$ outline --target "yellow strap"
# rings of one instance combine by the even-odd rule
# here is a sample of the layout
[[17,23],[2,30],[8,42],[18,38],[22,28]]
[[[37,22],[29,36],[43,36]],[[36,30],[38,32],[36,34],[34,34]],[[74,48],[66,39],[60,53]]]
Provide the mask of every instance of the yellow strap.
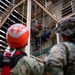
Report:
[[27,0],[25,0],[23,4],[22,13],[22,24],[23,22],[23,18],[24,14],[25,2]]
[[[42,59],[42,42],[40,37],[40,59]],[[41,62],[41,61],[40,60],[40,62]]]
[[45,21],[44,17],[45,13],[43,9],[43,32],[44,30]]

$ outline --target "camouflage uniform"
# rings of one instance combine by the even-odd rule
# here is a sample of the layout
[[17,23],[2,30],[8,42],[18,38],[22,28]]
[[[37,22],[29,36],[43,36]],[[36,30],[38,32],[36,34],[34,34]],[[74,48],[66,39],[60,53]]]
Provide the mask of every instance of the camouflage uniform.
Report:
[[[69,52],[69,61],[68,62],[69,62],[73,59],[75,60],[75,45],[73,43],[70,43],[70,42],[63,42],[63,43],[57,44],[49,51],[49,54],[45,58],[44,60],[46,63],[45,63],[45,72],[51,72],[52,75],[64,75],[63,67],[67,64],[67,59],[66,59],[66,49],[65,46],[63,44],[65,44],[67,47]],[[69,74],[66,74],[66,75],[75,75],[75,61],[73,66],[71,65],[71,68],[70,69],[67,69]],[[71,68],[73,68],[71,69]],[[69,71],[70,70],[70,71]]]
[[[43,70],[43,66],[40,65],[35,59],[25,56],[21,58],[13,69],[11,69],[11,75],[42,75]],[[0,70],[1,70],[1,69],[0,68]]]

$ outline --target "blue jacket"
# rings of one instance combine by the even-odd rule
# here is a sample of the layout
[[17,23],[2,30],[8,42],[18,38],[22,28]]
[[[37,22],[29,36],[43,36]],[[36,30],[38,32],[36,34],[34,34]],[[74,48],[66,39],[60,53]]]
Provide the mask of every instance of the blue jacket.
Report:
[[51,34],[51,31],[50,30],[46,30],[46,32],[45,30],[41,37],[41,38],[45,43],[50,36]]

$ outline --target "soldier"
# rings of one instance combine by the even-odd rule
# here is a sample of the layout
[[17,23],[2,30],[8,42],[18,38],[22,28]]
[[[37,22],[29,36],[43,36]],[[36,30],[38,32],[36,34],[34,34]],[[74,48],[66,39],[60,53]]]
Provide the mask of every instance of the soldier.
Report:
[[8,30],[6,34],[6,38],[8,43],[10,47],[10,52],[3,52],[5,53],[1,56],[0,57],[0,65],[1,75],[41,75],[42,73],[42,66],[40,66],[40,65],[36,60],[32,58],[27,56],[27,55],[24,51],[26,46],[28,42],[29,32],[27,28],[28,27],[26,27],[22,24],[17,23],[13,25],[12,25]]
[[75,17],[70,17],[64,20],[60,21],[57,28],[55,28],[55,31],[61,35],[63,40],[64,41],[60,43],[53,46],[46,57],[44,58],[45,64],[45,70],[44,68],[45,73],[43,74],[47,75],[45,74],[52,75],[75,75]]

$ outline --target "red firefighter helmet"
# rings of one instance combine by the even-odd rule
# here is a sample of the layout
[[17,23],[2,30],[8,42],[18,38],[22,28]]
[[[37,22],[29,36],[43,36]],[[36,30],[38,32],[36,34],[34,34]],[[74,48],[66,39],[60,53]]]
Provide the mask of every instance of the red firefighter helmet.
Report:
[[14,24],[7,30],[6,37],[8,43],[11,47],[18,48],[24,47],[27,43],[28,42],[29,32],[27,27],[22,24],[18,23]]

